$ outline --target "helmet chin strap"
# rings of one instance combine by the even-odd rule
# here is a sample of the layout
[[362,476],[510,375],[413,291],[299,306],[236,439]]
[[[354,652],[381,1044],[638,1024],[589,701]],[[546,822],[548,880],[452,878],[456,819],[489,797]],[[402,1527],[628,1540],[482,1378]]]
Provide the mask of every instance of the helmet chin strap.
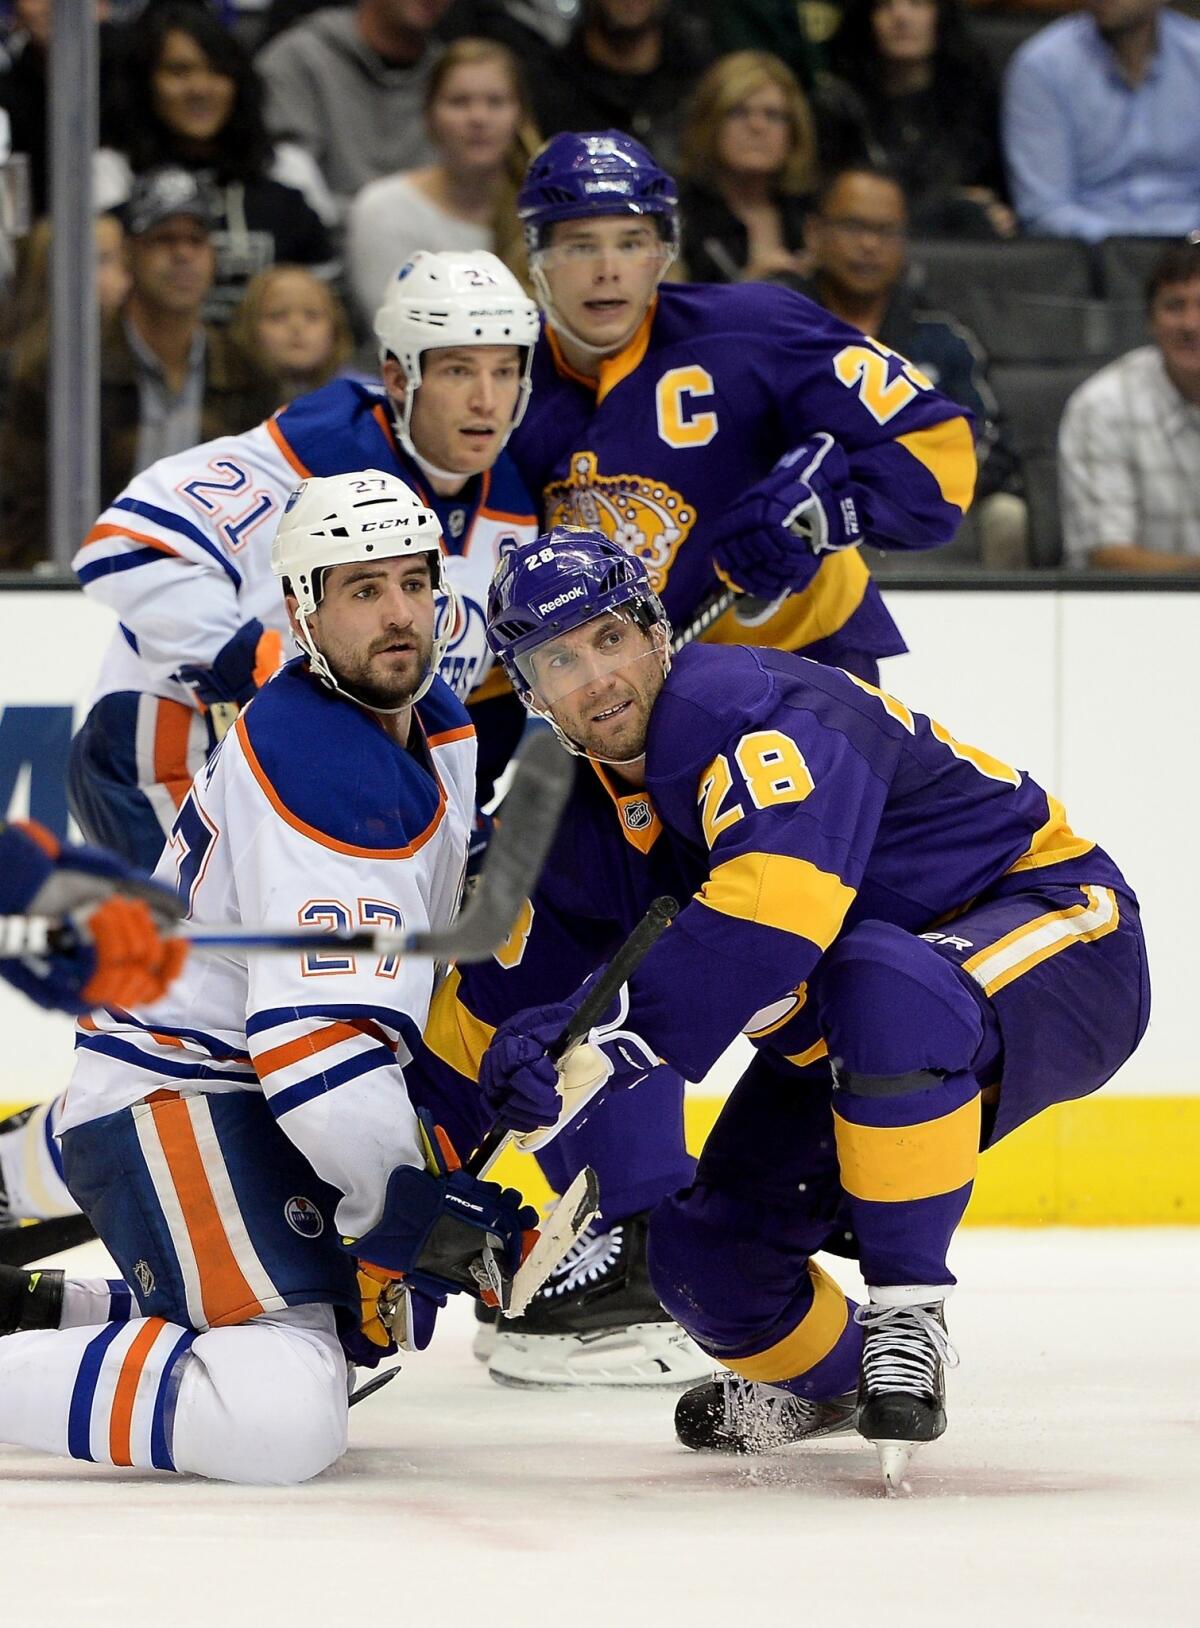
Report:
[[323,685],[364,710],[384,716],[395,716],[409,710],[426,694],[436,674],[436,664],[431,661],[429,671],[408,699],[398,706],[386,707],[367,702],[343,686],[336,678],[326,658],[315,643],[304,611],[297,607],[296,612],[299,630],[294,633],[296,642],[308,657],[311,670]]
[[[598,346],[587,341],[570,326],[561,315],[553,298],[541,261],[541,252],[533,256],[530,271],[530,276],[548,324],[573,345],[590,357],[602,359],[615,355],[628,344],[645,318],[644,309],[627,332],[617,341]],[[677,245],[668,245],[669,252],[664,260],[655,285],[656,290],[678,256]]]

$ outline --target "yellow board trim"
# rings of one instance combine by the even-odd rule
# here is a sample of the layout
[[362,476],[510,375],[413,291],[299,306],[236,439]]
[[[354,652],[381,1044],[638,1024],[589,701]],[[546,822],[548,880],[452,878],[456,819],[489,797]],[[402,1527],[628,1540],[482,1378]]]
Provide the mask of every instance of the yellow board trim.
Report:
[[706,642],[801,651],[807,646],[839,631],[862,604],[871,576],[856,547],[827,555],[804,591],[788,596],[780,610],[759,625],[749,626],[739,621],[733,611],[726,612],[702,637]]
[[842,1185],[853,1197],[873,1202],[894,1203],[925,1199],[957,1191],[974,1179],[978,1161],[981,1112],[979,1095],[938,1120],[914,1125],[882,1127],[860,1125],[834,1113],[835,1135]]
[[943,500],[966,512],[972,502],[978,470],[973,437],[969,424],[964,417],[956,417],[897,438],[897,443],[927,469],[936,481]]
[[716,866],[695,897],[716,912],[800,936],[826,950],[836,936],[856,892],[837,877],[802,859],[777,854],[747,853]]
[[432,1052],[450,1067],[473,1081],[477,1078],[481,1059],[495,1033],[495,1028],[473,1015],[457,997],[462,974],[454,968],[434,996],[424,1034],[425,1043]]
[[[1122,1096],[1102,1093],[1048,1110],[981,1155],[965,1226],[1131,1226],[1200,1225],[1200,1096]],[[534,1205],[544,1206],[553,1196],[534,1159],[509,1148],[497,1163],[490,1179],[518,1188]],[[692,1094],[684,1104],[687,1148],[698,1156],[726,1100],[722,1096]],[[27,1098],[0,1103],[0,1120],[30,1105]]]
[[845,1329],[848,1319],[848,1306],[843,1292],[815,1261],[809,1261],[808,1266],[814,1294],[813,1303],[798,1326],[788,1335],[761,1353],[739,1358],[725,1357],[717,1359],[727,1368],[746,1379],[765,1382],[774,1382],[798,1377],[809,1372],[833,1350]]

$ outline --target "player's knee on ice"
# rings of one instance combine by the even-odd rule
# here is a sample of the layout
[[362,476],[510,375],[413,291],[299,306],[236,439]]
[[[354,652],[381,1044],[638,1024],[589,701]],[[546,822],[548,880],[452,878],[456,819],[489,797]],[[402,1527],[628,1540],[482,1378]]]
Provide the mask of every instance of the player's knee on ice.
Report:
[[293,1485],[315,1477],[339,1459],[347,1445],[347,1368],[334,1329],[333,1313],[326,1307],[302,1307],[274,1318],[207,1332],[197,1337],[181,1379],[175,1419],[174,1458],[178,1471],[246,1484]]
[[860,923],[838,939],[821,960],[817,981],[820,1025],[828,1050],[843,1075],[895,1077],[927,1070],[948,1075],[970,1067],[985,1033],[980,1001],[973,993],[966,975],[925,941],[889,923],[871,920]]

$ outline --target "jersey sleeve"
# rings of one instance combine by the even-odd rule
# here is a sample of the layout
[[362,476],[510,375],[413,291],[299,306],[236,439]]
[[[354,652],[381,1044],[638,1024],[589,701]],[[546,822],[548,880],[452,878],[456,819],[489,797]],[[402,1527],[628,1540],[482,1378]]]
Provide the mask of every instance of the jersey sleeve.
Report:
[[[885,802],[895,747],[883,731],[853,731],[795,706],[775,705],[740,723],[710,756],[653,792],[667,819],[709,851],[709,871],[703,882],[630,980],[630,1026],[684,1078],[699,1082],[758,1010],[800,988],[840,931],[865,871]],[[691,727],[683,707],[676,724]]]
[[169,680],[184,666],[208,666],[248,617],[242,608],[243,574],[239,556],[255,526],[280,513],[297,479],[263,425],[241,435],[221,438],[163,459],[138,475],[103,512],[72,563],[83,591],[115,612],[154,680]]
[[782,292],[770,317],[766,367],[776,382],[780,440],[793,447],[822,431],[831,434],[849,460],[850,488],[866,541],[880,548],[925,549],[944,543],[954,535],[972,500],[977,470],[971,414],[939,392],[911,362],[844,323],[801,295]]

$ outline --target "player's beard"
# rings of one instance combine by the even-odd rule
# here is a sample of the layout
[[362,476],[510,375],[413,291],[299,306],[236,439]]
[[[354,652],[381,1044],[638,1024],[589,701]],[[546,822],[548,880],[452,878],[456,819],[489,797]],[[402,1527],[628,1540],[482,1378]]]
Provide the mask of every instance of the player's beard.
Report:
[[[626,680],[619,693],[607,696],[585,706],[572,706],[570,722],[564,719],[561,709],[553,714],[560,727],[585,755],[598,761],[616,765],[635,761],[644,755],[652,708],[665,678],[661,652],[653,648],[632,670],[634,676]],[[630,708],[617,727],[607,730],[586,721],[591,711],[616,704],[622,701],[631,702]]]
[[408,704],[430,670],[432,659],[433,637],[423,637],[415,629],[405,635],[416,647],[402,672],[381,676],[372,659],[394,641],[390,639],[378,643],[357,661],[339,661],[337,666],[330,662],[336,680],[341,689],[368,709],[379,711],[397,711]]

